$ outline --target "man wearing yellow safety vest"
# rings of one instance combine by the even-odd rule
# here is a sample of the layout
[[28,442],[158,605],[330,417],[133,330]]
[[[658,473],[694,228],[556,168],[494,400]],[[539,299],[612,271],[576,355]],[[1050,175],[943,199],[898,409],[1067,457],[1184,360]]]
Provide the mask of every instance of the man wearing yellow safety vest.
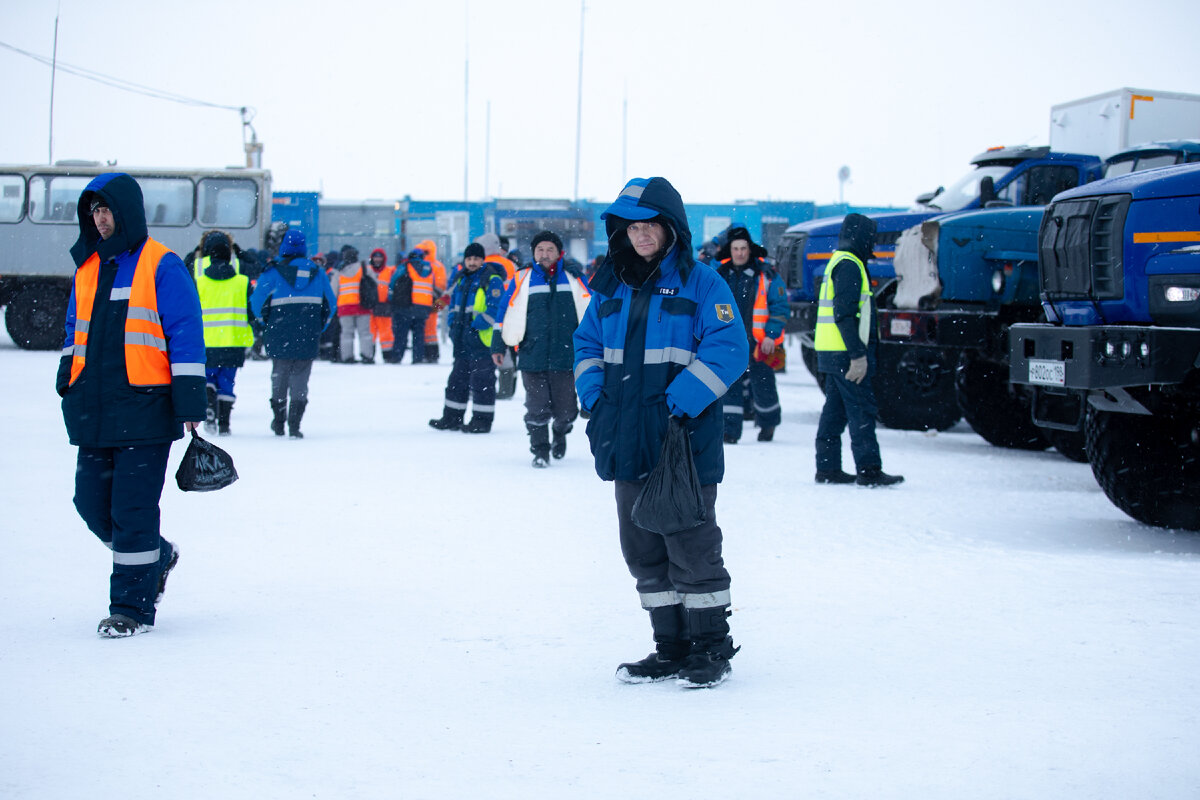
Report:
[[[442,418],[429,420],[430,427],[441,430],[459,430],[469,433],[489,433],[494,419],[496,386],[494,365],[491,356],[493,329],[498,316],[505,283],[502,270],[498,265],[484,263],[485,253],[482,245],[472,242],[464,251],[463,268],[456,276],[450,292],[448,322],[453,351],[453,364],[445,391]],[[473,402],[473,416],[469,422],[463,423],[469,400]]]
[[213,231],[205,238],[200,257],[192,264],[202,310],[207,357],[205,370],[208,411],[205,427],[210,431],[215,430],[222,436],[231,434],[230,417],[236,398],[234,391],[237,370],[244,365],[246,351],[253,343],[253,333],[250,326],[249,301],[251,290],[249,278],[236,270],[232,239],[225,232]]
[[142,192],[134,179],[125,173],[108,173],[95,177],[80,196],[77,213],[81,235],[70,251],[77,267],[65,319],[66,341],[56,381],[69,441],[79,449],[75,473],[74,504],[87,526],[112,553],[109,616],[101,621],[97,632],[104,637],[125,637],[151,630],[168,575],[179,559],[177,548],[161,536],[159,503],[172,442],[204,420],[204,345],[200,306],[195,287],[180,257],[148,236]]
[[[508,242],[507,237],[501,237],[494,233],[486,233],[473,240],[484,248],[485,256],[485,264],[495,264],[504,270],[506,286],[511,287],[516,273],[516,263],[506,256]],[[503,353],[503,358],[498,366],[497,399],[510,399],[514,396],[516,387],[515,362],[512,349],[507,347]]]
[[785,326],[789,312],[785,283],[775,270],[763,263],[768,251],[754,242],[745,226],[729,229],[726,242],[717,253],[718,273],[726,282],[733,293],[746,329],[750,354],[748,370],[732,384],[722,401],[725,443],[733,444],[739,441],[743,427],[743,393],[748,382],[759,441],[772,441],[775,429],[781,423],[781,412],[774,370],[766,361],[779,355],[776,350],[782,351]]
[[[871,382],[875,367],[877,312],[866,265],[873,254],[876,225],[869,217],[850,213],[844,219],[837,248],[828,262],[820,287],[815,338],[819,372],[824,376],[825,402],[816,433],[816,483],[856,483],[863,486],[885,486],[903,482],[903,476],[884,474],[875,431],[876,404]],[[841,433],[848,426],[857,475],[846,474],[841,467]]]

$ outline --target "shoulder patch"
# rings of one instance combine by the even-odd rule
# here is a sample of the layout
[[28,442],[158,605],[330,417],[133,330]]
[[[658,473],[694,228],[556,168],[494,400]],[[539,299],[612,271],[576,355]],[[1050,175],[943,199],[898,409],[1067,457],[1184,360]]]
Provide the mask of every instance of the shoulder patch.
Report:
[[491,295],[496,298],[500,297],[502,293],[502,289],[498,288],[493,288],[491,291]]
[[727,323],[734,321],[734,313],[731,304],[715,304],[715,309],[718,320]]

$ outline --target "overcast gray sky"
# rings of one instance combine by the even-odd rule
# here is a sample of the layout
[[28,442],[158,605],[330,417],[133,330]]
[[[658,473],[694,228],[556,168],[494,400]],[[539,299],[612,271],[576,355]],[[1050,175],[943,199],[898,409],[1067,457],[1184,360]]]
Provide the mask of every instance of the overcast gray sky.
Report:
[[[889,2],[878,0],[689,0],[587,0],[579,196],[607,201],[633,175],[668,177],[691,203],[745,199],[838,200],[838,167],[849,166],[846,202],[901,205],[965,171],[969,158],[989,146],[1048,143],[1050,105],[1125,87],[1200,94],[1200,4],[1194,0],[1037,0]],[[463,199],[465,160],[469,165],[468,196],[571,197],[574,192],[580,6],[577,0],[389,0],[61,1],[0,0],[0,42],[50,57],[59,12],[58,59],[65,64],[220,105],[254,107],[254,125],[277,190],[321,190],[330,198]],[[238,113],[152,99],[58,72],[54,103],[54,157],[100,160],[140,166],[220,166],[244,163]],[[0,163],[45,163],[48,156],[50,68],[0,47],[4,125],[0,125]],[[464,68],[469,58],[469,159],[464,159]]]

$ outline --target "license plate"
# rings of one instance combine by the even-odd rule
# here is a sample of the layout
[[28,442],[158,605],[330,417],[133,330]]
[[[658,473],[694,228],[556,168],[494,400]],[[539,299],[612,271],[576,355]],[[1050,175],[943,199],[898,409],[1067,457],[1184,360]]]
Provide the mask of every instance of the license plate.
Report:
[[1033,384],[1060,386],[1065,386],[1065,361],[1030,359],[1028,363],[1028,381]]
[[890,332],[892,336],[901,337],[911,337],[912,333],[912,321],[908,319],[898,318],[894,318],[890,320]]

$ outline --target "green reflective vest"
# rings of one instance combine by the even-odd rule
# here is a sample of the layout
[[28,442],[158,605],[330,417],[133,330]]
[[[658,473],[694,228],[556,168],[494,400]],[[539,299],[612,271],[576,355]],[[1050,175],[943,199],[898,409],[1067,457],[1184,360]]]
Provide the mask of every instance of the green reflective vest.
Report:
[[871,324],[870,303],[871,294],[868,275],[862,260],[848,251],[835,251],[827,264],[819,294],[814,346],[817,351],[846,351],[847,347],[834,320],[834,298],[835,290],[832,275],[835,266],[842,260],[848,260],[857,265],[861,276],[861,290],[858,303],[858,332],[860,339],[864,345],[868,344]]
[[212,280],[201,272],[196,279],[202,312],[205,346],[213,348],[220,347],[250,347],[253,343],[253,333],[249,323],[246,305],[249,283],[248,277],[239,274],[225,280]]
[[[486,289],[490,281],[490,276],[485,276],[475,294],[472,318],[480,315],[484,316],[485,320],[490,320],[487,314],[487,298]],[[486,346],[491,347],[493,332],[493,328],[490,324],[486,330],[477,331],[481,342]]]

